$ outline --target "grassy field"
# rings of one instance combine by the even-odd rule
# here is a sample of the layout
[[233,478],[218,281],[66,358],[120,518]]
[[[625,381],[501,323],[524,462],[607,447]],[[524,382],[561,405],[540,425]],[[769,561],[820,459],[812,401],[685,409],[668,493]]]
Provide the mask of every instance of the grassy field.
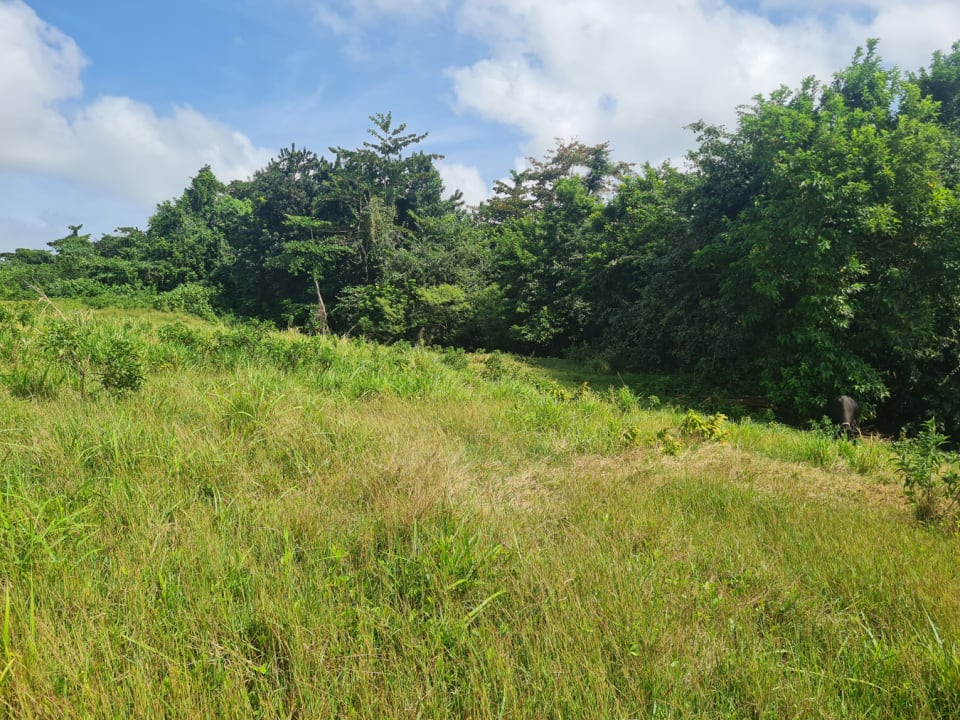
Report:
[[414,718],[960,718],[960,571],[957,534],[916,524],[880,439],[855,446],[759,420],[691,416],[627,377],[579,381],[574,369],[481,355],[221,327],[167,315],[56,310],[44,305],[8,305],[0,317],[0,716],[20,718]]

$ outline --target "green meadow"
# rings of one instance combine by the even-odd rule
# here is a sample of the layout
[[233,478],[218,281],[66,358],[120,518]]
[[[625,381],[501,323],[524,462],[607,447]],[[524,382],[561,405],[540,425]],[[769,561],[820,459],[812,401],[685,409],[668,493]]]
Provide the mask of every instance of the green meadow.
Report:
[[904,495],[886,439],[837,443],[825,432],[793,429],[760,416],[730,419],[658,396],[640,377],[589,375],[570,364],[272,331],[256,325],[226,326],[161,312],[97,311],[27,302],[0,305],[0,717],[27,718],[960,718],[960,543],[950,524],[920,525]]

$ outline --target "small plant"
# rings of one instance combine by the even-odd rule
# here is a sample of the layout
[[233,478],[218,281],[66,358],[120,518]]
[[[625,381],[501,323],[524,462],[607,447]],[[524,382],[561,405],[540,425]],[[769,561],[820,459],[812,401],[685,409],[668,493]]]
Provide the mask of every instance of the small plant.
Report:
[[500,380],[506,375],[506,370],[502,355],[495,351],[483,359],[483,365],[481,371],[481,376],[486,379],[491,380]]
[[[45,325],[39,333],[37,346],[49,365],[68,375],[73,373],[78,380],[81,398],[87,399],[90,379],[98,379],[103,388],[114,394],[120,394],[140,388],[146,378],[146,362],[144,348],[128,334],[129,327],[123,330],[112,329],[105,332],[86,315],[76,314],[68,316],[51,303],[59,316]],[[36,377],[42,381],[36,386],[43,392],[30,394],[50,394],[53,389],[45,378]],[[22,390],[27,388],[21,381]]]
[[50,361],[75,372],[78,379],[81,398],[86,398],[88,378],[91,373],[93,362],[93,352],[90,340],[89,328],[83,318],[76,316],[69,319],[65,317],[53,320],[40,337],[40,346]]
[[638,397],[626,386],[615,388],[609,385],[608,390],[608,400],[622,412],[626,413],[638,409],[640,405]]
[[626,445],[637,447],[644,443],[645,434],[639,426],[630,426],[622,431],[621,436]]
[[458,370],[465,370],[469,364],[469,359],[465,351],[461,348],[443,348],[438,350],[440,354],[440,358],[443,363],[448,366]]
[[656,436],[658,445],[663,452],[668,455],[674,456],[678,455],[683,448],[683,444],[681,436],[674,430],[670,428],[663,428]]
[[698,439],[719,442],[723,441],[729,434],[729,429],[726,425],[727,416],[722,413],[717,413],[710,416],[704,416],[691,409],[686,414],[679,427],[681,435],[694,437]]
[[119,336],[108,339],[99,350],[98,367],[101,382],[104,388],[110,392],[118,395],[137,390],[141,388],[146,379],[146,365],[142,349],[127,336]]
[[[917,519],[923,523],[949,514],[956,506],[960,497],[960,473],[954,470],[944,471],[944,466],[952,457],[942,449],[950,438],[938,432],[934,418],[925,422],[916,437],[903,437],[893,444],[896,468],[904,480],[904,492],[914,505]],[[947,501],[946,507],[940,512],[941,499]]]

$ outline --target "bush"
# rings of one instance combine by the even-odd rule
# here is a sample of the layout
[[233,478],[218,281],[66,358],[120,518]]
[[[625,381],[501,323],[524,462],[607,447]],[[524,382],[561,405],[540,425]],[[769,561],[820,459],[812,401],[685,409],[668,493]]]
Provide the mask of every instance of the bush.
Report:
[[215,291],[210,288],[198,283],[185,283],[167,292],[162,293],[154,300],[154,307],[159,310],[174,312],[178,311],[192,314],[207,320],[214,320],[216,316],[211,304]]
[[698,439],[719,442],[725,439],[729,433],[729,429],[726,425],[727,416],[722,413],[717,413],[710,416],[704,416],[692,410],[688,410],[679,427],[681,435],[694,437]]
[[[917,519],[922,522],[928,521],[947,515],[956,508],[960,494],[960,474],[954,470],[945,471],[944,466],[951,460],[956,461],[956,456],[942,450],[950,438],[938,432],[935,418],[923,423],[921,430],[915,437],[903,437],[892,445],[896,456],[895,463],[898,471],[903,478],[905,493],[914,506]],[[941,512],[940,508],[944,500],[948,503]]]
[[51,283],[47,286],[46,291],[49,296],[67,298],[90,298],[101,295],[109,291],[108,287],[100,282],[89,278],[76,278],[78,279],[60,280]]
[[107,339],[99,349],[98,365],[99,375],[103,387],[113,394],[122,394],[140,389],[146,380],[146,366],[143,349],[127,336],[118,336]]
[[339,324],[366,337],[383,342],[390,342],[406,337],[411,331],[408,317],[412,291],[411,287],[406,285],[399,286],[388,283],[377,285],[357,286],[343,289],[333,315]]
[[38,346],[48,363],[76,376],[81,397],[86,398],[89,389],[88,384],[91,379],[99,379],[103,388],[114,394],[121,394],[141,387],[146,377],[146,365],[143,348],[132,340],[122,329],[106,329],[90,321],[87,317],[77,314],[72,316],[62,316],[52,321],[40,331]]

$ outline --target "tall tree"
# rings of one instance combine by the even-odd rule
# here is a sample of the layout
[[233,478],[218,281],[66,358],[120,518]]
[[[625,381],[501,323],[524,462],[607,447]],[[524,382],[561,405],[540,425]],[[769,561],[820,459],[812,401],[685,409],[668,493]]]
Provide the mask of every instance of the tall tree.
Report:
[[939,50],[935,52],[928,68],[921,69],[914,79],[923,94],[940,104],[938,116],[941,122],[955,130],[960,129],[960,40],[953,44],[951,52],[947,54]]
[[[209,165],[204,165],[178,199],[160,203],[149,221],[142,259],[149,265],[148,282],[164,292],[184,283],[193,282],[212,283],[224,274],[234,260],[226,235],[237,217],[249,214],[249,204],[239,203],[226,192],[226,187],[216,178]],[[142,243],[141,237],[130,233],[127,237],[131,243]]]
[[285,243],[303,239],[304,228],[290,223],[290,217],[318,218],[317,210],[323,193],[323,185],[332,170],[330,163],[308,150],[293,146],[284,149],[262,169],[256,172],[249,182],[231,184],[231,194],[250,206],[250,215],[234,225],[229,235],[231,247],[235,257],[226,280],[233,307],[239,313],[277,320],[285,316],[289,319],[303,320],[310,307],[313,288],[305,285],[296,277],[300,270],[299,264],[282,261]]
[[496,258],[494,280],[511,310],[509,323],[518,348],[555,352],[595,337],[598,331],[594,304],[599,290],[590,284],[586,271],[588,258],[597,240],[594,221],[611,189],[629,173],[629,165],[611,160],[608,143],[590,146],[575,140],[568,143],[560,141],[543,159],[529,158],[530,169],[512,176],[513,184],[500,183],[495,188],[495,197],[480,207],[478,214],[486,222]]
[[945,291],[944,274],[956,251],[943,241],[955,194],[942,183],[942,159],[946,136],[935,120],[935,106],[893,68],[884,68],[873,41],[824,89],[810,79],[795,93],[784,88],[741,112],[738,130],[727,145],[712,143],[701,167],[705,180],[702,193],[742,198],[728,205],[721,228],[697,253],[694,266],[718,275],[721,302],[755,340],[749,353],[741,353],[736,361],[754,369],[773,397],[807,415],[818,413],[827,394],[847,389],[875,403],[917,377],[935,350],[956,291]]
[[288,216],[286,223],[288,239],[283,241],[279,253],[268,259],[267,263],[271,266],[282,269],[294,276],[306,275],[311,279],[316,293],[317,305],[312,325],[317,331],[325,335],[329,330],[328,312],[321,289],[321,282],[333,269],[338,258],[350,250],[342,244],[332,239],[324,232],[328,222],[307,216]]

